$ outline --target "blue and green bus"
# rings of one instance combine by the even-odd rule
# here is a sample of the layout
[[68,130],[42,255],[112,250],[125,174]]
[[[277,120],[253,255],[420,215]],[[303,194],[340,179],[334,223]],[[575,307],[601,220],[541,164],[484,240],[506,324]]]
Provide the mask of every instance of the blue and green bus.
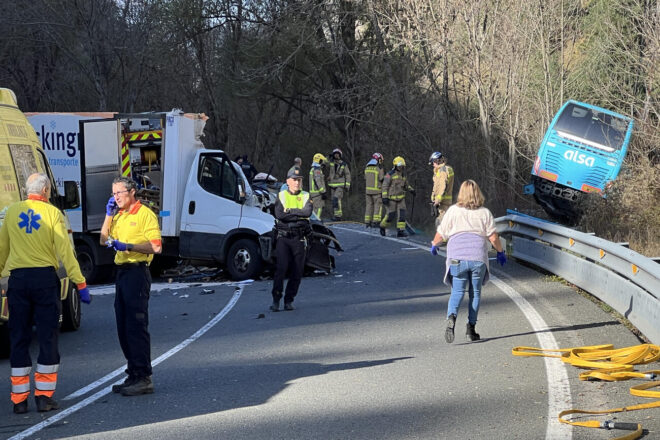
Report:
[[633,128],[633,120],[621,114],[585,103],[569,100],[558,111],[546,132],[539,149],[531,174],[531,183],[525,186],[524,194],[533,194],[536,200],[552,218],[575,222],[579,215],[579,203],[582,195],[586,193],[598,193],[603,195],[606,188],[618,175],[628,148]]

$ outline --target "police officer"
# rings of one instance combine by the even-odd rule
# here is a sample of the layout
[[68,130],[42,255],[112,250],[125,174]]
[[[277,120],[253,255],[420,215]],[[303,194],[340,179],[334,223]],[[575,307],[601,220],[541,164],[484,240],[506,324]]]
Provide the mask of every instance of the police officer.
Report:
[[10,340],[11,348],[10,362],[11,366],[11,399],[14,405],[14,413],[20,414],[28,412],[27,400],[30,393],[30,376],[32,365],[29,349],[32,333],[33,319],[39,342],[39,353],[35,374],[35,400],[38,411],[43,412],[58,409],[58,404],[52,397],[55,391],[59,364],[58,339],[60,311],[60,281],[56,271],[61,259],[69,277],[76,283],[82,302],[90,303],[90,295],[70,242],[64,218],[60,210],[49,203],[51,192],[51,182],[46,174],[31,174],[26,181],[27,200],[15,203],[9,207],[0,231],[0,272],[9,271],[8,291]]
[[302,191],[302,175],[299,168],[295,167],[287,176],[287,189],[280,192],[274,208],[274,213],[276,220],[276,268],[274,276],[272,294],[273,302],[269,309],[276,312],[280,310],[280,303],[283,293],[284,278],[288,270],[289,278],[284,295],[284,310],[290,311],[294,309],[293,302],[298,290],[304,270],[305,255],[307,243],[307,238],[311,233],[311,226],[309,222],[309,217],[312,213],[313,206],[311,202],[309,193]]
[[[313,162],[309,174],[310,194],[313,207],[313,211],[318,218],[321,219],[322,213],[325,206],[325,201],[327,197],[327,193],[324,174],[322,168],[327,159],[322,153],[316,153],[313,158]],[[290,175],[295,171],[295,166],[289,170],[288,176]]]
[[300,157],[296,157],[295,156],[293,165],[291,166],[287,172],[287,175],[291,173],[295,167],[301,168],[302,166],[302,160]]
[[328,185],[331,189],[332,196],[333,216],[332,220],[337,221],[341,221],[343,215],[342,200],[345,194],[344,193],[349,191],[351,183],[351,175],[348,166],[342,156],[342,152],[339,148],[335,148],[332,153],[332,157],[329,166],[329,170]]
[[452,197],[454,177],[454,172],[451,166],[447,165],[445,156],[440,152],[437,151],[432,153],[429,159],[429,165],[433,165],[433,188],[431,196],[431,203],[436,214],[435,227],[439,226],[446,212],[452,203]]
[[116,251],[114,262],[117,267],[115,300],[114,304],[118,336],[121,348],[127,361],[127,377],[123,383],[112,387],[113,392],[128,396],[152,393],[154,389],[150,353],[150,335],[148,329],[148,305],[151,283],[151,276],[148,267],[154,256],[162,251],[161,236],[156,215],[151,209],[141,204],[136,198],[136,183],[128,178],[121,177],[113,179],[111,196],[106,207],[106,217],[101,232],[101,241]]

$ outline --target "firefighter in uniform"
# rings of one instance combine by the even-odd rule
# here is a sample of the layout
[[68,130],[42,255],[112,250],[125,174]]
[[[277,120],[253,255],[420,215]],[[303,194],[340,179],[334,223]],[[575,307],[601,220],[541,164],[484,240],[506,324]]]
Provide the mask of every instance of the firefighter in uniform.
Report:
[[112,195],[106,207],[106,217],[101,232],[101,241],[116,251],[114,262],[116,266],[116,291],[114,305],[118,337],[122,351],[127,361],[127,377],[123,383],[112,387],[113,392],[128,396],[152,393],[154,389],[151,377],[152,371],[150,348],[150,335],[148,329],[148,305],[151,283],[151,276],[148,267],[155,254],[160,254],[162,247],[158,219],[153,211],[136,199],[136,183],[127,177],[117,177],[112,184]]
[[388,172],[384,177],[382,187],[382,203],[387,209],[387,213],[380,223],[380,235],[386,236],[386,228],[390,226],[396,218],[397,237],[405,237],[408,235],[405,230],[406,222],[406,213],[405,196],[407,191],[414,195],[415,191],[407,182],[405,171],[405,160],[400,156],[396,156],[393,161],[393,169]]
[[[309,217],[312,213],[313,206],[311,202],[309,193],[302,191],[302,175],[299,168],[295,168],[292,172],[288,174],[286,183],[288,188],[280,192],[274,208],[276,237],[275,253],[276,257],[276,268],[273,280],[272,296],[273,302],[269,309],[275,312],[280,311],[280,301],[284,292],[284,309],[289,311],[294,309],[293,302],[298,290],[303,274],[308,236],[312,233]],[[289,279],[284,290],[284,280],[288,271]]]
[[441,152],[436,151],[429,157],[429,164],[433,166],[433,188],[431,196],[431,201],[436,218],[435,223],[436,228],[440,224],[447,210],[452,205],[452,199],[454,176],[454,172],[452,167],[446,164],[446,159]]
[[365,169],[365,182],[366,204],[364,219],[366,227],[375,227],[382,221],[382,183],[384,178],[383,161],[383,157],[380,153],[376,152],[372,156]]
[[342,158],[342,154],[341,149],[337,148],[332,151],[332,159],[329,165],[329,172],[328,185],[331,189],[332,196],[333,216],[332,220],[336,221],[340,221],[343,215],[342,206],[342,200],[344,196],[344,191],[348,192],[351,184],[351,177],[349,168]]
[[[327,162],[327,158],[321,153],[318,153],[313,156],[313,162],[309,174],[309,182],[310,190],[309,192],[313,206],[313,211],[320,220],[327,197],[325,179],[322,168],[323,164]],[[295,164],[289,171],[287,175],[292,175],[295,171]]]
[[32,365],[29,349],[34,323],[39,341],[39,353],[34,377],[35,385],[35,400],[38,411],[43,412],[58,409],[58,404],[52,397],[56,388],[59,363],[58,341],[60,310],[60,280],[56,272],[61,260],[70,279],[76,283],[82,302],[90,303],[90,295],[72,247],[64,217],[59,209],[49,203],[52,184],[46,174],[31,174],[26,183],[27,200],[15,203],[9,207],[0,230],[0,273],[9,271],[8,292],[10,341],[11,345],[10,363],[11,367],[11,399],[14,405],[14,413],[20,414],[28,412],[28,397],[30,393],[30,376]]

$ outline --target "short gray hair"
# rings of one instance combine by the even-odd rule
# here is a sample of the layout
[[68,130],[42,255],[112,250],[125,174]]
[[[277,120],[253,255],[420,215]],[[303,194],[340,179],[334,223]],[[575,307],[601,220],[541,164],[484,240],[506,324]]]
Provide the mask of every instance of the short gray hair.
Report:
[[49,188],[51,184],[48,176],[44,173],[34,173],[27,178],[26,185],[26,192],[29,194],[41,194],[44,188]]
[[120,183],[124,185],[126,190],[130,191],[134,189],[137,190],[137,185],[135,181],[127,177],[118,177],[113,180],[112,185]]

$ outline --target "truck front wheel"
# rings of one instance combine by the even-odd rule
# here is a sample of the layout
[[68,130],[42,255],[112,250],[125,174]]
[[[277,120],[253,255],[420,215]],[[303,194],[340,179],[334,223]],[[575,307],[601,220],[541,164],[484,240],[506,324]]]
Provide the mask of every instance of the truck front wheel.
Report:
[[239,239],[230,247],[226,262],[227,270],[232,280],[237,281],[256,278],[261,273],[263,262],[257,243],[253,240],[247,239]]

